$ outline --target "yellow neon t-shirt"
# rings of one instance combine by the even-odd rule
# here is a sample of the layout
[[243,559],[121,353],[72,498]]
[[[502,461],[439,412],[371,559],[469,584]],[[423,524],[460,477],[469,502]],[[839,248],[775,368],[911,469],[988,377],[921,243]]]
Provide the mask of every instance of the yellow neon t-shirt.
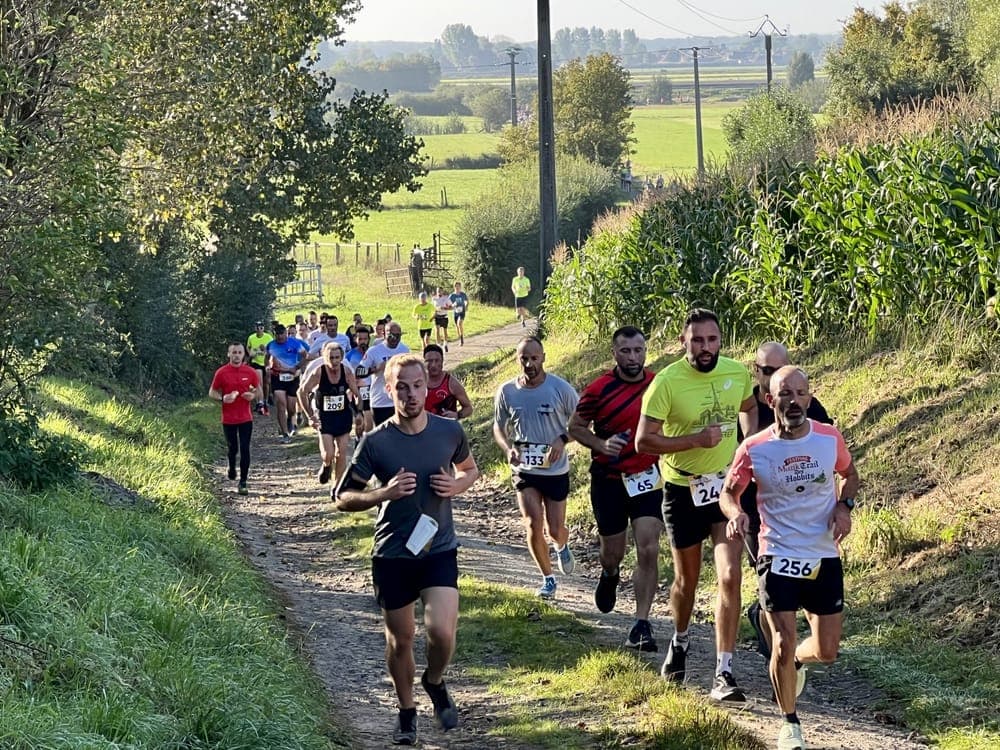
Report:
[[747,368],[735,360],[720,356],[716,367],[709,373],[698,372],[684,356],[658,373],[644,394],[642,404],[642,414],[663,422],[662,432],[665,437],[676,437],[695,433],[712,424],[720,424],[722,431],[722,440],[714,448],[699,448],[662,455],[660,463],[661,473],[666,481],[683,486],[688,484],[688,476],[722,471],[730,464],[736,449],[737,421],[741,404],[752,395],[752,382]]
[[432,328],[431,321],[435,313],[435,306],[429,301],[423,304],[416,304],[413,309],[413,314],[418,322],[418,328],[423,329]]
[[264,351],[268,343],[273,342],[273,337],[267,333],[260,334],[252,333],[248,338],[247,343],[247,347],[251,355],[251,363],[265,366],[266,358]]
[[528,277],[515,276],[512,281],[511,287],[515,297],[526,297],[530,294],[531,288],[531,283]]

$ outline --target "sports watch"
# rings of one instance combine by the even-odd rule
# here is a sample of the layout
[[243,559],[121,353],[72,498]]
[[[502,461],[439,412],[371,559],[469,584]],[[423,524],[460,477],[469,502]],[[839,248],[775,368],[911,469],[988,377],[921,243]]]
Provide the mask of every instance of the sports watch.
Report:
[[838,502],[843,504],[851,511],[855,508],[856,502],[854,497],[848,497],[843,497],[838,500]]

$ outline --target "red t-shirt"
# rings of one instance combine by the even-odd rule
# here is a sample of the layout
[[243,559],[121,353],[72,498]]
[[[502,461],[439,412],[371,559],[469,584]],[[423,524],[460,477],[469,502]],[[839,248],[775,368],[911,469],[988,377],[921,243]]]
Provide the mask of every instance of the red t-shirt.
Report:
[[634,383],[626,382],[620,378],[616,367],[600,376],[584,389],[575,411],[587,422],[593,424],[594,434],[603,440],[629,430],[629,442],[615,459],[592,450],[592,471],[598,470],[611,477],[644,471],[657,463],[657,456],[636,452],[634,443],[638,424],[641,415],[642,395],[654,378],[654,372],[645,368],[643,380]]
[[428,387],[427,395],[425,403],[425,409],[426,411],[440,416],[443,410],[453,411],[457,411],[457,399],[452,393],[450,387],[450,373],[446,373],[441,383],[435,388]]
[[[235,367],[228,363],[217,369],[212,380],[211,389],[220,392],[223,396],[236,390],[241,394],[255,390],[260,384],[257,370],[245,364]],[[239,424],[253,420],[250,402],[241,396],[232,403],[222,403],[222,424]]]

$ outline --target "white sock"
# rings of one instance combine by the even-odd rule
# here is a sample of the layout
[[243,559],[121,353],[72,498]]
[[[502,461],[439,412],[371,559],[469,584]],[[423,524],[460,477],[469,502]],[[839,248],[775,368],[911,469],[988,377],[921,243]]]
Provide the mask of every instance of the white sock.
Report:
[[717,658],[717,664],[716,673],[717,675],[723,672],[728,672],[732,675],[732,662],[733,656],[732,652],[719,652]]
[[688,629],[683,631],[675,631],[673,637],[673,641],[675,645],[682,648],[686,651],[688,644]]

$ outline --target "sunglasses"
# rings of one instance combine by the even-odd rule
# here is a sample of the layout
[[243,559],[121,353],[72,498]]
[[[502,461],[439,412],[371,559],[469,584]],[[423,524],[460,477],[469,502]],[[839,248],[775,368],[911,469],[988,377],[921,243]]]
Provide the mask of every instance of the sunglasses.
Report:
[[761,373],[766,376],[770,376],[774,374],[780,368],[771,366],[764,365],[760,365],[755,362],[755,369]]

